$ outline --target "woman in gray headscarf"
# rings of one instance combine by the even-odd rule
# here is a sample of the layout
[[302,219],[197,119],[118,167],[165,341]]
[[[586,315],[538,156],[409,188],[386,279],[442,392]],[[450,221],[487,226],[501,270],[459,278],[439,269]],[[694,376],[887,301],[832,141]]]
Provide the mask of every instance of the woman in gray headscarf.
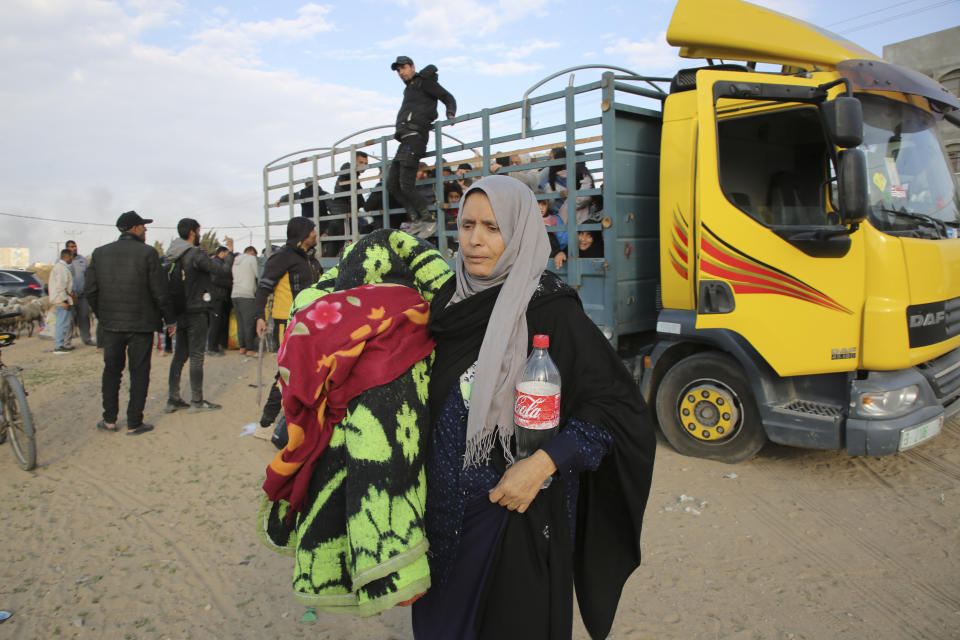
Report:
[[[430,327],[438,343],[429,389],[432,429],[427,434],[427,536],[430,544],[431,590],[413,605],[413,629],[417,640],[448,638],[569,638],[572,632],[572,584],[575,578],[584,624],[595,638],[608,634],[623,583],[640,561],[639,534],[651,479],[655,442],[652,427],[635,384],[606,339],[584,313],[576,292],[544,268],[551,250],[534,194],[522,183],[508,176],[490,176],[471,185],[460,202],[456,274],[432,302]],[[514,393],[535,333],[550,336],[550,353],[561,374],[560,432],[527,459],[515,461],[513,409]],[[546,490],[541,487],[550,475],[557,476]]]

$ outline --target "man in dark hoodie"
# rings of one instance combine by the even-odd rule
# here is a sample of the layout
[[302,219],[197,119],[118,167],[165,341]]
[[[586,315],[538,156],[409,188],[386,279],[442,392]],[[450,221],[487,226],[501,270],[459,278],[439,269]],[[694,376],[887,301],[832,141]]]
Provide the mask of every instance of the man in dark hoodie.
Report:
[[291,306],[297,294],[317,281],[322,271],[319,263],[311,254],[317,243],[318,234],[313,221],[308,218],[298,216],[291,219],[287,225],[287,240],[285,245],[271,254],[265,263],[259,280],[254,303],[257,335],[261,337],[266,327],[265,310],[270,294],[274,296],[271,316],[278,326],[277,337],[281,340],[288,319]]
[[[223,239],[228,251],[222,261],[215,261],[198,246],[201,237],[199,221],[185,217],[179,221],[177,228],[179,237],[172,242],[164,258],[165,263],[175,272],[183,271],[184,308],[179,317],[175,350],[169,372],[168,401],[163,411],[170,413],[186,407],[190,413],[220,409],[221,405],[203,399],[203,376],[204,354],[208,331],[209,314],[214,297],[213,275],[224,278],[230,278],[234,259],[232,238]],[[191,400],[189,404],[182,399],[180,391],[180,380],[183,366],[189,358],[190,365]]]
[[438,116],[436,104],[439,99],[445,106],[447,119],[455,117],[456,103],[454,96],[437,83],[437,68],[431,64],[418,73],[412,60],[406,56],[400,56],[391,65],[405,85],[403,102],[397,116],[395,138],[400,144],[389,171],[387,186],[390,195],[404,206],[411,221],[410,234],[426,238],[436,231],[436,216],[428,211],[426,202],[414,187],[420,159],[424,156],[431,126]]
[[167,283],[156,251],[145,243],[146,227],[152,220],[143,218],[134,211],[127,211],[119,217],[116,224],[121,233],[118,241],[96,248],[85,274],[84,294],[97,318],[103,336],[97,345],[103,348],[104,368],[102,379],[103,416],[96,426],[102,431],[118,432],[119,391],[125,363],[129,363],[130,389],[127,410],[127,434],[138,435],[154,428],[143,422],[143,411],[148,391],[153,334],[165,325],[171,335],[177,330],[176,317],[169,298]]
[[[272,293],[271,316],[276,326],[277,345],[281,343],[294,299],[303,290],[316,283],[322,273],[322,267],[313,255],[318,241],[318,233],[311,219],[295,216],[287,223],[287,241],[285,245],[270,255],[265,264],[257,287],[254,303],[257,336],[262,339],[266,326],[265,312],[268,301]],[[277,375],[263,410],[260,425],[265,430],[274,422],[281,408],[281,395]],[[253,435],[260,437],[259,432]]]

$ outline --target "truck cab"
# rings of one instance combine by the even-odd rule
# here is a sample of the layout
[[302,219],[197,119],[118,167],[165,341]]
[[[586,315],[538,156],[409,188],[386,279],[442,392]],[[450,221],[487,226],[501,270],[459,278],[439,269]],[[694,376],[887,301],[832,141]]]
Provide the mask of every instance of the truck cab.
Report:
[[[667,37],[686,56],[726,61],[679,73],[663,111],[660,196],[660,266],[663,309],[658,313],[657,338],[642,384],[667,438],[680,452],[732,462],[752,456],[766,439],[789,445],[846,450],[854,455],[881,455],[903,450],[933,436],[960,407],[960,325],[950,312],[960,304],[960,198],[935,128],[936,121],[960,102],[928,77],[889,64],[837,36],[784,15],[742,2],[679,0]],[[837,132],[839,99],[859,102],[859,140]],[[779,72],[758,72],[763,64],[780,66]]]

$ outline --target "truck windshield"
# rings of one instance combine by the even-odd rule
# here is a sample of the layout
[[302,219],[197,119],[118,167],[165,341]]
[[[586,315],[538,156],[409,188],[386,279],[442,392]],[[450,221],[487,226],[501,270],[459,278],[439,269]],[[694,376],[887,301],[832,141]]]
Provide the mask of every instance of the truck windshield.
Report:
[[862,148],[866,153],[871,207],[870,221],[878,229],[893,235],[906,235],[918,237],[957,237],[957,226],[960,219],[960,197],[944,153],[936,135],[936,121],[931,114],[913,105],[875,95],[860,95],[863,109],[864,131]]

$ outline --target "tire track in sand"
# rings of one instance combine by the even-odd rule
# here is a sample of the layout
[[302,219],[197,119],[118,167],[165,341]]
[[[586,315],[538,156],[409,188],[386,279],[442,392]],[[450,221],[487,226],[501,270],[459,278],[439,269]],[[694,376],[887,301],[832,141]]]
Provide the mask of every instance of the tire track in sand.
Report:
[[[861,595],[861,603],[850,602],[851,607],[859,605],[869,609],[873,613],[887,622],[888,628],[895,631],[891,637],[914,638],[938,637],[936,630],[929,627],[926,619],[911,619],[904,610],[902,597],[895,593],[890,593],[866,580],[847,573],[833,575],[835,579],[847,584],[851,590]],[[771,529],[778,536],[793,548],[815,560],[824,567],[843,567],[849,565],[850,559],[829,547],[811,542],[809,538],[796,532],[793,526],[783,520],[783,507],[772,504],[762,497],[754,495],[751,499],[757,507],[757,514],[761,523]]]
[[[132,516],[153,536],[160,541],[169,545],[179,557],[185,568],[205,587],[207,594],[223,616],[227,618],[235,616],[235,608],[219,595],[226,585],[217,573],[217,581],[211,581],[210,576],[216,570],[204,564],[199,556],[190,549],[181,544],[177,538],[165,534],[143,514],[136,512],[136,508],[149,512],[153,508],[144,503],[135,495],[107,482],[94,474],[88,468],[76,467],[84,473],[80,480],[90,485],[120,507],[129,510]],[[209,570],[209,574],[199,570],[199,566]]]

